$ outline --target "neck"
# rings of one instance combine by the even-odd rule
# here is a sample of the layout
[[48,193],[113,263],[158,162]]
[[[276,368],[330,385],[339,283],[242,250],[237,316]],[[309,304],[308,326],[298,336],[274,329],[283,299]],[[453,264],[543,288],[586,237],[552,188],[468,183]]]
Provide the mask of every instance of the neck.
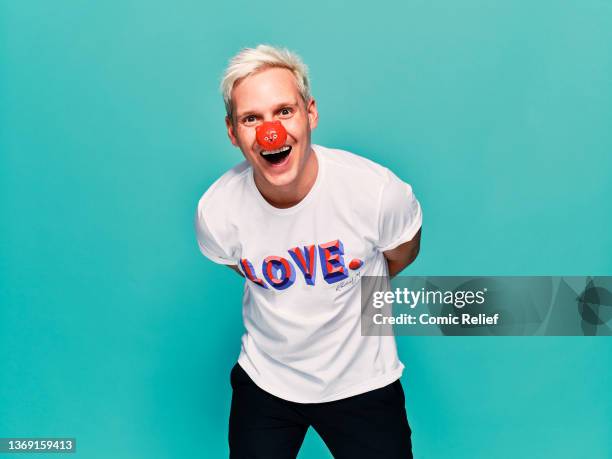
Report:
[[255,183],[261,194],[272,206],[283,209],[295,206],[305,198],[312,188],[317,178],[319,165],[315,152],[311,147],[309,156],[303,170],[293,182],[284,186],[276,186],[272,185],[256,174],[254,177]]

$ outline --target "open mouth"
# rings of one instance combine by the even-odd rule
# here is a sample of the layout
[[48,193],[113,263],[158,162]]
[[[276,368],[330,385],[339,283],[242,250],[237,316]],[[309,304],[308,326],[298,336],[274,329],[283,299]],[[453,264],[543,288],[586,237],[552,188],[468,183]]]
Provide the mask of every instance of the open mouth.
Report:
[[260,153],[265,160],[272,164],[279,164],[283,162],[289,155],[293,147],[286,145],[278,149],[269,151],[263,151]]

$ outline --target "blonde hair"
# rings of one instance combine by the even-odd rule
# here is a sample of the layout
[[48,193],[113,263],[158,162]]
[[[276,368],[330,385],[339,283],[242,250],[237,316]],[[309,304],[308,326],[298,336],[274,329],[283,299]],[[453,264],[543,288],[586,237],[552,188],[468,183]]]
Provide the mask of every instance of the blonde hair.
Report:
[[275,67],[286,68],[292,72],[296,80],[298,91],[306,104],[311,99],[310,90],[310,85],[308,77],[308,69],[299,56],[285,48],[279,48],[268,45],[261,44],[254,48],[244,48],[230,60],[222,79],[220,87],[223,97],[227,115],[233,121],[233,109],[231,97],[231,92],[235,84],[247,77],[262,70]]

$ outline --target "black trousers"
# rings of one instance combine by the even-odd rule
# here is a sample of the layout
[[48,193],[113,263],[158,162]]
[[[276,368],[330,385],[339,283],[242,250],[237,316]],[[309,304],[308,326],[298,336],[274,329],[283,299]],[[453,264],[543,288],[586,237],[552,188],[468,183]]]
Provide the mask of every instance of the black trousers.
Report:
[[404,392],[399,379],[390,385],[358,395],[331,402],[303,404],[284,400],[268,393],[257,386],[237,363],[231,373],[232,396],[229,426],[230,459],[275,459],[296,458],[308,428],[312,426],[321,437],[336,459],[356,459],[360,458],[377,459],[412,459],[411,430],[406,416]]

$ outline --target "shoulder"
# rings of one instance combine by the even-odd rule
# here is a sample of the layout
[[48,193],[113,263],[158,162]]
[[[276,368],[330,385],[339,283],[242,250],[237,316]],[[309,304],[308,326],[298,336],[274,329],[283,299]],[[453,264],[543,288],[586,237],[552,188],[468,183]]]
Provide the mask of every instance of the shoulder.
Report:
[[251,171],[251,167],[247,161],[243,161],[226,172],[213,183],[200,197],[197,204],[195,214],[195,218],[197,226],[207,226],[210,232],[216,233],[226,232],[235,227],[235,222],[240,220],[241,211],[244,207],[244,203],[248,192],[248,181]]
[[222,264],[236,264],[239,257],[239,244],[237,239],[238,235],[232,222],[240,212],[234,201],[242,196],[241,190],[245,190],[244,184],[250,170],[246,162],[242,162],[225,173],[212,184],[199,199],[194,218],[194,224],[198,242],[201,252],[213,261]]
[[395,176],[391,170],[384,166],[361,155],[341,149],[324,147],[319,145],[315,145],[316,151],[320,153],[326,162],[326,168],[332,171],[332,174],[339,174],[348,185],[352,181],[357,187],[373,189],[372,187],[380,189],[384,188]]
[[198,203],[198,209],[202,212],[205,208],[226,207],[230,201],[242,193],[246,186],[250,167],[249,163],[245,160],[230,169],[217,179],[200,197]]

